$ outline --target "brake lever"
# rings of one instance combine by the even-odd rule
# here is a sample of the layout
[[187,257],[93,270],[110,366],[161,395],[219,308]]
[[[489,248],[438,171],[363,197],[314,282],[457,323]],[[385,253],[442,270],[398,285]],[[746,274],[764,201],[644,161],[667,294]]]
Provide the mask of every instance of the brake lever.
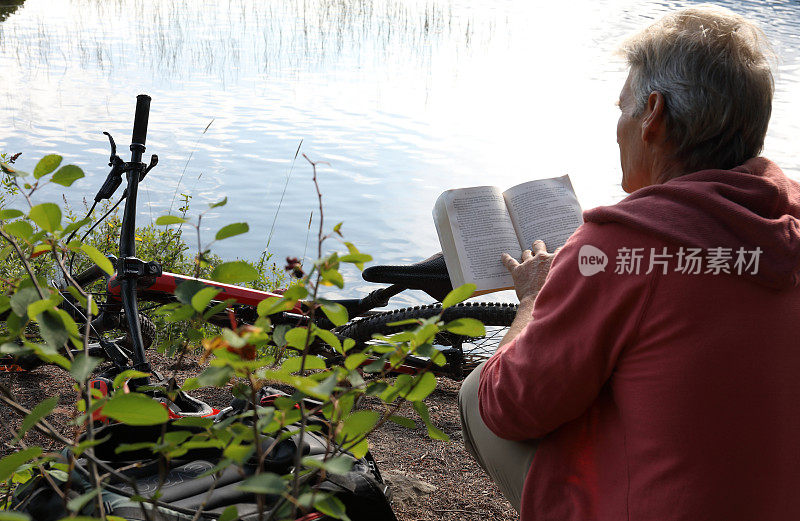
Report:
[[104,131],[103,134],[107,136],[110,142],[111,150],[111,155],[110,157],[108,166],[112,166],[115,157],[117,157],[116,149],[116,145],[114,140],[110,133]]
[[158,157],[156,154],[152,154],[151,157],[149,165],[148,165],[142,173],[139,180],[143,180],[147,173],[157,165],[159,160],[158,161]]
[[112,167],[104,183],[94,198],[95,202],[111,198],[122,182],[122,177],[125,167],[125,163],[116,153],[116,145],[111,135],[107,132],[102,132],[108,137],[111,148],[111,153],[108,165]]

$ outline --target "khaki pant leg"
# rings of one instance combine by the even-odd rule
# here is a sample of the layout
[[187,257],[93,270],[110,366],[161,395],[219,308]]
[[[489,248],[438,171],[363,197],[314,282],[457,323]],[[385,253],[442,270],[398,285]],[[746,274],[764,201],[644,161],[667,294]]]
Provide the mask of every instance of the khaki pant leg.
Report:
[[478,406],[478,388],[480,373],[484,367],[482,363],[463,381],[459,395],[459,406],[462,430],[465,448],[498,486],[502,493],[515,509],[519,512],[523,486],[538,444],[538,439],[522,442],[511,441],[500,438],[490,431],[481,418]]

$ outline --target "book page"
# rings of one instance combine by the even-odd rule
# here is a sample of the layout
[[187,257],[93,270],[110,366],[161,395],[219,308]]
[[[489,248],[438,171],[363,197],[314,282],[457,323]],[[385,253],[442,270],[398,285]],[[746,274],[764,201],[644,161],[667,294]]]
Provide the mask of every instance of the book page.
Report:
[[[447,191],[442,196],[445,203],[461,270],[465,282],[477,284],[477,291],[481,291],[505,289],[513,287],[513,280],[501,261],[501,254],[506,252],[518,259],[521,255],[518,240],[511,221],[502,192],[496,187],[475,187]],[[445,258],[450,272],[450,264],[454,259]]]
[[458,257],[458,251],[456,247],[452,229],[447,211],[446,199],[448,199],[448,191],[439,196],[434,205],[433,214],[434,222],[444,258],[450,280],[454,288],[464,284],[464,277]]
[[515,186],[505,191],[504,195],[510,216],[517,234],[522,250],[530,249],[535,239],[544,241],[548,252],[552,253],[557,248],[563,245],[576,229],[583,223],[582,212],[568,175],[556,178],[532,181]]

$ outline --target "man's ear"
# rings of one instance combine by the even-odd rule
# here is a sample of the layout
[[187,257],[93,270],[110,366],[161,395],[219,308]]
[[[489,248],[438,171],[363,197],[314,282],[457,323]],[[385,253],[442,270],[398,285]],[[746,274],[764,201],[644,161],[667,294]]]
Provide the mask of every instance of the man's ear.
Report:
[[659,144],[666,141],[666,128],[665,121],[666,117],[664,96],[661,92],[653,91],[648,97],[647,103],[642,120],[642,141],[653,144]]

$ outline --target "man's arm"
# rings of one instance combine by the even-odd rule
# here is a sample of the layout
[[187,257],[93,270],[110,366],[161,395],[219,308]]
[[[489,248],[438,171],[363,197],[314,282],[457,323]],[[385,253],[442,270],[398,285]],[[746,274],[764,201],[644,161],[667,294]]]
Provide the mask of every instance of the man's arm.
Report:
[[[508,262],[512,269],[520,269],[520,286],[518,290],[524,307],[517,316],[515,329],[508,334],[504,345],[483,365],[479,386],[479,406],[482,419],[489,429],[502,438],[520,440],[541,437],[580,415],[588,409],[613,371],[622,350],[639,335],[638,326],[645,311],[655,274],[617,274],[612,270],[601,271],[591,276],[583,276],[578,268],[580,247],[587,243],[605,251],[616,251],[620,244],[638,245],[641,238],[621,227],[586,224],[579,228],[556,257],[552,269],[545,276],[546,254],[526,256],[520,264]],[[522,268],[527,264],[539,268]],[[541,284],[546,276],[547,284]]]

